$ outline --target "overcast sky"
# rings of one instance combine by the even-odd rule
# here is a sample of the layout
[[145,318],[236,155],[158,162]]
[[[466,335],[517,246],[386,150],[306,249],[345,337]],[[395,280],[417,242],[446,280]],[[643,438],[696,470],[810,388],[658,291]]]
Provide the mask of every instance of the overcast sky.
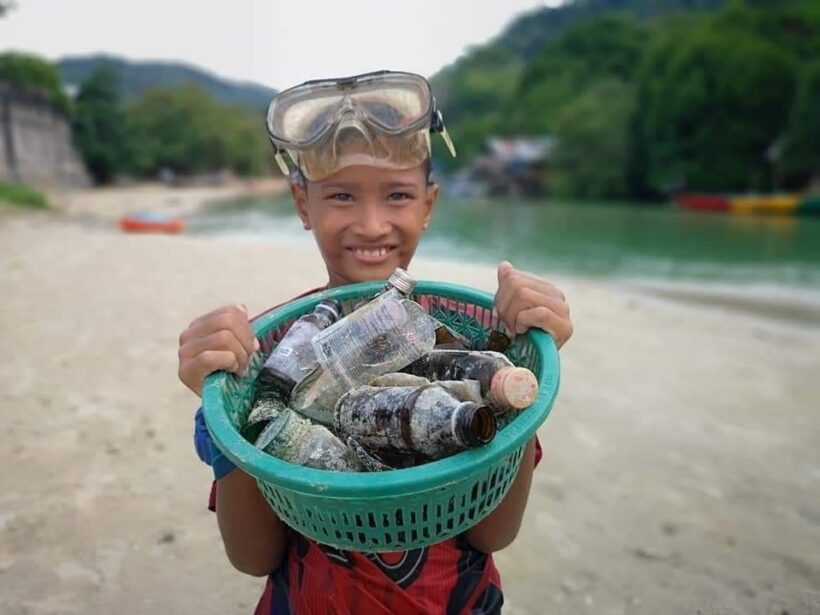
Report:
[[500,32],[517,14],[542,6],[558,6],[562,0],[408,0],[401,2],[386,0],[290,0],[230,0],[222,2],[196,0],[17,0],[17,7],[0,21],[0,50],[32,51],[53,60],[64,56],[104,52],[132,59],[175,60],[195,65],[224,77],[254,81],[280,89],[311,78],[348,75],[383,68],[407,70],[429,75],[457,58],[467,47],[482,43]]

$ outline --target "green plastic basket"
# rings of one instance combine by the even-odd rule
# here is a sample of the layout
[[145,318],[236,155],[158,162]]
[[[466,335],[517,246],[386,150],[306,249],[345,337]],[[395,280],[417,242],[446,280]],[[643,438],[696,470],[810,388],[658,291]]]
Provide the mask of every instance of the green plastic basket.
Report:
[[[296,300],[262,315],[252,323],[261,347],[251,362],[248,375],[240,378],[220,371],[206,378],[203,393],[205,420],[216,444],[240,469],[256,478],[262,493],[281,519],[295,530],[318,542],[344,549],[368,552],[408,550],[433,544],[458,535],[485,518],[503,499],[516,476],[525,445],[548,416],[559,387],[559,357],[552,337],[537,329],[519,337],[506,353],[516,365],[527,367],[537,375],[540,390],[535,403],[504,427],[488,445],[417,467],[376,473],[332,472],[293,465],[261,452],[240,435],[254,399],[254,381],[264,361],[293,322],[327,297],[340,301],[346,309],[383,288],[383,282],[370,282],[336,288]],[[493,311],[493,297],[488,293],[453,284],[419,281],[414,299],[424,305],[431,314],[479,344],[499,322]]]

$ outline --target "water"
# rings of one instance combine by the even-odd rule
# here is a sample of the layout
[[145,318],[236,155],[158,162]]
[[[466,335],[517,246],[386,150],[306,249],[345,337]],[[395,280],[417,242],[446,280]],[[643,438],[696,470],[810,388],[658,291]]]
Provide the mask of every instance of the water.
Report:
[[[497,264],[502,259],[510,260],[516,267],[537,271],[641,281],[707,282],[784,287],[797,291],[820,291],[820,218],[743,216],[681,211],[670,206],[653,207],[606,204],[570,204],[551,201],[524,201],[493,199],[441,199],[418,253],[421,257],[441,257],[473,263]],[[272,242],[312,242],[312,235],[304,231],[288,197],[239,199],[209,206],[187,222],[191,233],[205,235],[227,235]]]

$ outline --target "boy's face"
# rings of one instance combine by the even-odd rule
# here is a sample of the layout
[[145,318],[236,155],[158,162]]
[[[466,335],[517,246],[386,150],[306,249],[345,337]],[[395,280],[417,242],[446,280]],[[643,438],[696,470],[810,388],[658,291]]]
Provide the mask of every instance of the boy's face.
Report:
[[310,181],[306,187],[293,186],[292,191],[299,215],[305,225],[312,230],[328,270],[330,286],[388,278],[396,267],[408,268],[422,233],[429,223],[435,203],[438,187],[434,185],[428,187],[422,166],[404,170],[397,170],[361,165],[344,168],[322,181]]

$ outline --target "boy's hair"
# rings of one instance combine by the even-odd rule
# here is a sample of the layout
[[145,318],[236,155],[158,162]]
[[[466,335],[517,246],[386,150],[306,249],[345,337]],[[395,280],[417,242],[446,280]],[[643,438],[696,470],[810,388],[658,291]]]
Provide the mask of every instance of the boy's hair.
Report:
[[[307,187],[308,181],[300,169],[297,167],[290,172],[289,179],[291,184],[305,188]],[[434,183],[432,176],[432,164],[431,157],[427,156],[422,163],[422,170],[425,176],[426,184],[429,186]]]

